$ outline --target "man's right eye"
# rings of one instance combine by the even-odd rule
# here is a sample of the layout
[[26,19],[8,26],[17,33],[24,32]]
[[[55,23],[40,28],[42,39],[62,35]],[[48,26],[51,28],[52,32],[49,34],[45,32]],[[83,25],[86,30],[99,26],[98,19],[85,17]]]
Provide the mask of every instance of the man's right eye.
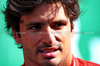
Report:
[[36,31],[34,30],[40,30],[41,28],[41,26],[37,25],[35,25],[30,27],[27,29],[32,30]]

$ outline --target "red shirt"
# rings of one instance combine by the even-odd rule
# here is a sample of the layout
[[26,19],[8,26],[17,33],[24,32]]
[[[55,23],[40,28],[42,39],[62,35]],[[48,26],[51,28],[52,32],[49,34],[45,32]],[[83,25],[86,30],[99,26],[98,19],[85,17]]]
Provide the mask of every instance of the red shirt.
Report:
[[[77,58],[76,59],[73,55],[72,61],[70,66],[100,66],[100,64],[92,63],[94,62],[87,61]],[[25,62],[24,64],[21,66],[25,66]]]
[[72,62],[70,66],[100,66],[100,64],[99,64],[92,62],[83,60],[79,58],[76,58],[73,56]]

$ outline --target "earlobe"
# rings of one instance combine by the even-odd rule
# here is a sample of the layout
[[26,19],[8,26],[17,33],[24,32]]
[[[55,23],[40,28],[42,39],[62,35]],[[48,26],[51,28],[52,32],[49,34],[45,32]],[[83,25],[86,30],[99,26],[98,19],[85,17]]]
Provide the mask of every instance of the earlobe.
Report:
[[72,29],[70,36],[73,37],[74,35],[74,29]]
[[20,38],[17,33],[15,29],[12,29],[13,36],[15,40],[17,43],[18,44],[22,43],[21,42]]
[[72,22],[71,27],[71,37],[73,37],[74,33],[74,26]]

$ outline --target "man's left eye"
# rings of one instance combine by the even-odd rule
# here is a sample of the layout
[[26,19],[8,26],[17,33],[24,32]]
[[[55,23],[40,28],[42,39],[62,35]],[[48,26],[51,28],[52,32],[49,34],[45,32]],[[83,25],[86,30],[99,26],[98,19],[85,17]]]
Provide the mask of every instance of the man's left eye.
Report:
[[55,23],[52,27],[53,29],[58,30],[64,27],[66,24],[58,23],[56,25]]
[[56,24],[55,27],[59,27],[63,26],[63,24]]

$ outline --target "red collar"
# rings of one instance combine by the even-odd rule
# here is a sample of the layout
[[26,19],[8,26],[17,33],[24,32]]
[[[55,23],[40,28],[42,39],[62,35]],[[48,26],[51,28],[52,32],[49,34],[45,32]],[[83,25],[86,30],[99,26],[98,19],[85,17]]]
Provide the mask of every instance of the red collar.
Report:
[[72,54],[72,60],[70,65],[68,66],[76,66],[75,63],[76,65],[75,61],[75,58]]
[[25,62],[24,64],[21,66],[25,66]]

